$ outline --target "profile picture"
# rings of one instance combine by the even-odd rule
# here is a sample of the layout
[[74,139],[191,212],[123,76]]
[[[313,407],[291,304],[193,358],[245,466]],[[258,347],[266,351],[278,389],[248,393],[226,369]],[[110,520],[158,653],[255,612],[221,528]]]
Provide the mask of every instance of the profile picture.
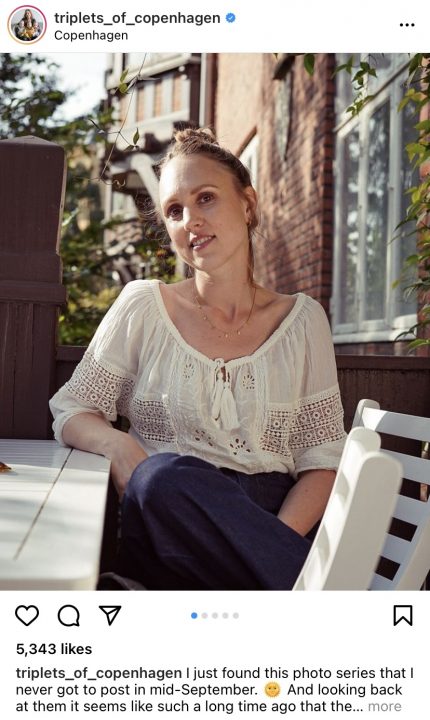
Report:
[[9,32],[14,39],[19,42],[28,44],[37,42],[42,38],[46,30],[46,20],[45,16],[41,10],[34,6],[28,5],[24,5],[15,8],[10,15],[8,21],[8,26]]

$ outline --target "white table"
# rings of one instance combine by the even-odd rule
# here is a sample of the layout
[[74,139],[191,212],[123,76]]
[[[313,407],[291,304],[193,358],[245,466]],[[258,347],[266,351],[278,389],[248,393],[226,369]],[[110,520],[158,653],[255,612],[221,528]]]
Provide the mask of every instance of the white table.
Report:
[[10,472],[0,473],[0,589],[94,589],[97,581],[110,462],[101,456],[61,447],[56,441],[22,440],[0,440],[0,460],[12,468]]

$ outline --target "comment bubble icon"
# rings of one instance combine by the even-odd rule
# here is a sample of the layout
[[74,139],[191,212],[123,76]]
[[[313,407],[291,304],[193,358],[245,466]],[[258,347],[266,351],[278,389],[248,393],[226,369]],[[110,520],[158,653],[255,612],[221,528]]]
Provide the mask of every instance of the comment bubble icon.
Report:
[[73,605],[64,605],[59,609],[58,614],[58,619],[61,624],[66,627],[79,627],[80,614],[78,608]]

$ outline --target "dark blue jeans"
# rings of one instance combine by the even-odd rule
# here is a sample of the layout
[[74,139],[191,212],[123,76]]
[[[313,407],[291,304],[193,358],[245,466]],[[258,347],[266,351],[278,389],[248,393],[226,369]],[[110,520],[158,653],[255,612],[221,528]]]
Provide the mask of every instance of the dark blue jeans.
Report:
[[148,589],[199,590],[246,590],[265,589],[288,590],[292,588],[309,551],[311,543],[279,520],[275,515],[294,482],[289,475],[277,472],[250,475],[225,468],[220,469],[199,458],[168,453],[161,453],[149,457],[136,468],[127,487],[122,506],[122,535],[117,570],[119,574],[141,581]]

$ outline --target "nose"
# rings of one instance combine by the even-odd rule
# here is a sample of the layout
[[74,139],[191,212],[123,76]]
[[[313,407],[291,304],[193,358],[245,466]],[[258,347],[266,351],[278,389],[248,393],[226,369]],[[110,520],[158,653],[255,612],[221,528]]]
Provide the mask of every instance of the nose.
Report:
[[194,230],[202,225],[202,220],[197,210],[185,207],[183,209],[183,226],[185,230],[190,231]]

